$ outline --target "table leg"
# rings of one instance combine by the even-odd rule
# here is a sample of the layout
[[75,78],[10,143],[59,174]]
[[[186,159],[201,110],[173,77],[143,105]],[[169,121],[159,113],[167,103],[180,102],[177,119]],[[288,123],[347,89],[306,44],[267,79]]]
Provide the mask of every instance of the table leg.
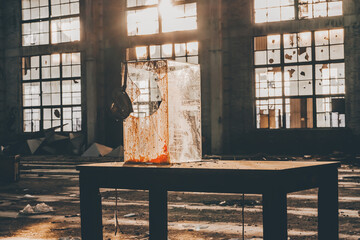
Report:
[[99,192],[99,188],[91,186],[93,185],[86,181],[82,181],[80,176],[80,202],[81,224],[81,235],[83,240],[99,239],[103,239],[102,218],[101,196]]
[[168,222],[167,216],[167,191],[162,189],[153,188],[149,190],[149,230],[150,236],[149,240],[167,240],[168,229],[167,220]]
[[263,234],[264,240],[287,240],[287,204],[286,193],[272,192],[264,193],[262,201],[263,201]]
[[329,240],[327,239],[338,240],[339,238],[338,213],[338,173],[336,168],[335,168],[322,176],[321,183],[319,187],[318,196],[318,239],[321,240]]

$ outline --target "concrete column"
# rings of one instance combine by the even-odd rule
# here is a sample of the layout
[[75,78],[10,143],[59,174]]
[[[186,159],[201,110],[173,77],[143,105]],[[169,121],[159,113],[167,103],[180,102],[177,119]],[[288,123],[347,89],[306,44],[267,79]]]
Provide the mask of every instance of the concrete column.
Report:
[[100,103],[102,102],[100,98],[103,89],[101,71],[100,46],[100,42],[102,35],[101,22],[102,14],[100,6],[101,7],[102,0],[84,0],[82,6],[82,39],[85,50],[83,54],[85,73],[85,90],[86,88],[84,99],[85,101],[83,105],[85,109],[86,117],[87,143],[90,144],[96,141],[101,141],[101,123],[102,116],[98,111],[103,108]]
[[346,120],[347,125],[352,131],[355,135],[360,136],[360,68],[359,69],[360,63],[360,1],[356,0],[344,0],[344,12],[345,34],[345,61],[346,93]]
[[204,127],[203,125],[203,136],[205,136],[206,146],[208,148],[205,152],[213,154],[221,154],[223,151],[223,87],[222,64],[222,28],[221,30],[222,16],[221,11],[222,7],[221,0],[199,0],[198,3],[199,26],[198,26],[201,44],[200,57],[200,62],[202,70],[202,99],[203,115],[202,113]]
[[22,114],[21,107],[21,76],[21,58],[20,60],[21,52],[21,1],[1,1],[1,7],[3,24],[2,31],[4,37],[2,41],[3,47],[3,72],[2,76],[3,80],[3,91],[4,107],[4,131],[7,139],[8,139],[16,134],[21,132],[22,126],[21,118]]

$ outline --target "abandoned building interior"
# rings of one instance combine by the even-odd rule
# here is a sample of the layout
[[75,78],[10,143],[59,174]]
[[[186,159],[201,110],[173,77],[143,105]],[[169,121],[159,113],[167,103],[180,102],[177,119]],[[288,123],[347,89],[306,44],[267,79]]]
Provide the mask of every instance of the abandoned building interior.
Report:
[[[54,157],[59,151],[42,145],[50,128],[59,139],[81,136],[82,146],[71,152],[72,157],[80,155],[94,143],[114,148],[125,147],[125,162],[179,163],[213,158],[239,160],[236,156],[251,154],[261,158],[249,160],[267,160],[262,154],[280,154],[289,156],[281,160],[297,159],[291,156],[311,156],[317,154],[345,153],[359,160],[360,139],[360,0],[354,0],[0,0],[0,134],[1,156],[8,153],[12,155],[36,152],[29,143],[29,150],[24,150],[22,143],[29,139],[41,139],[36,148],[43,146],[42,152],[61,162],[66,160]],[[124,93],[131,103],[130,118],[121,119],[122,104],[117,97]],[[345,231],[343,222],[341,233],[344,239],[359,239],[360,229],[352,235]],[[202,235],[200,239],[230,239],[231,235]],[[118,192],[103,192],[105,201],[115,197],[117,206]],[[350,182],[355,186],[346,198],[358,194],[359,183]],[[129,196],[142,197],[142,192],[124,192],[125,198]],[[171,195],[170,199],[183,199],[185,195]],[[326,170],[336,166],[330,163],[321,176],[327,177]],[[256,205],[260,198],[251,196],[252,204]],[[205,199],[210,203],[215,195],[206,195]],[[28,162],[34,158],[24,156],[25,166]],[[88,169],[79,167],[85,177]],[[300,190],[314,191],[304,185]],[[136,128],[141,124],[146,127],[141,131]],[[179,239],[190,239],[179,233]],[[351,219],[359,222],[359,215]],[[349,172],[342,167],[341,174]],[[356,167],[351,173],[360,173]],[[89,163],[88,159],[76,163]],[[69,155],[69,151],[64,151],[60,154]],[[333,192],[324,196],[334,197]],[[69,183],[69,187],[75,187],[75,183]],[[337,208],[337,202],[329,207]],[[335,160],[325,157],[320,160]],[[232,190],[226,193],[241,193]],[[315,175],[314,186],[318,184]],[[25,188],[31,185],[19,184]],[[108,208],[103,214],[110,214]],[[346,222],[350,227],[355,224]]]
[[116,121],[109,110],[114,90],[121,86],[121,66],[123,62],[165,59],[201,65],[201,125],[203,154],[228,154],[246,152],[317,152],[354,150],[359,142],[360,126],[359,100],[357,93],[359,86],[359,20],[359,2],[354,0],[273,0],[234,0],[230,1],[204,0],[149,0],[107,1],[53,0],[1,1],[0,35],[1,67],[0,130],[1,142],[5,142],[14,135],[27,135],[60,125],[56,131],[63,133],[80,132],[85,135],[87,144],[97,142],[113,147],[122,144],[123,138],[121,121]]

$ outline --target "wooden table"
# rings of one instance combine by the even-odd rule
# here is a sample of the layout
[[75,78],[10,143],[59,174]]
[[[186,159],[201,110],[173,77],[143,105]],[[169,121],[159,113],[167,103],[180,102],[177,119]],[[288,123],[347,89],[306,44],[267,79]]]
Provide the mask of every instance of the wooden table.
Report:
[[80,172],[80,197],[81,219],[81,232],[83,240],[96,239],[103,239],[101,197],[98,188],[140,189],[149,191],[149,228],[151,240],[163,240],[167,239],[168,230],[167,225],[167,191],[207,192],[226,193],[250,193],[263,195],[263,235],[265,240],[287,240],[287,193],[314,188],[319,188],[318,195],[318,240],[338,240],[338,175],[337,168],[341,165],[336,162],[288,162],[266,161],[203,161],[205,162],[175,164],[171,165],[130,165],[122,163],[105,163],[82,165],[76,167]]

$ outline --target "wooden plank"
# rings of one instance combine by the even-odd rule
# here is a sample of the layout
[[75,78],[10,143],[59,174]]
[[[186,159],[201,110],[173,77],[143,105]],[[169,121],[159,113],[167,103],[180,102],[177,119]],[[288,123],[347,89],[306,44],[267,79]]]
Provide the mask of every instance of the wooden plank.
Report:
[[311,167],[319,167],[324,166],[331,165],[339,167],[341,163],[337,162],[315,162],[287,161],[222,161],[205,161],[188,163],[174,164],[163,165],[153,164],[125,164],[122,162],[116,162],[98,163],[79,165],[77,166],[77,170],[87,169],[85,168],[96,170],[96,168],[110,168],[114,169],[121,168],[147,169],[151,169],[155,168],[160,169],[164,168],[173,169],[190,169],[194,171],[198,169],[214,169],[218,171],[227,170],[261,171],[279,171],[284,170]]

